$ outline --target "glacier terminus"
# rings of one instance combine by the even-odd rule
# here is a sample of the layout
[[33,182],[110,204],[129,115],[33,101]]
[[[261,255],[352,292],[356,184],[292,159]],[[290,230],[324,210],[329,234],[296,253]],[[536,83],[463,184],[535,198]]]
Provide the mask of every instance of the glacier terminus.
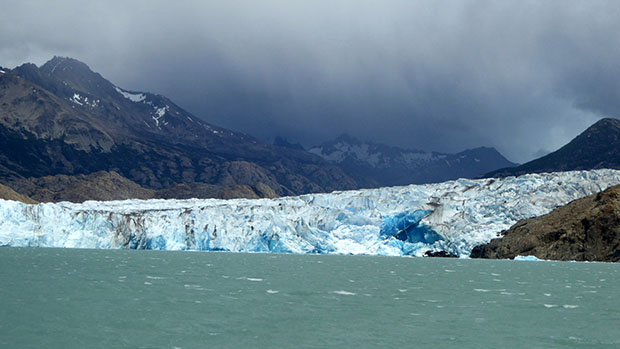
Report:
[[241,199],[227,200],[210,199],[166,200],[89,201],[79,204],[65,202],[30,205],[12,201],[0,200],[0,246],[134,249],[301,253],[359,254],[397,256],[421,256],[427,251],[445,251],[466,258],[474,246],[487,242],[519,220],[542,215],[561,205],[620,183],[620,171],[603,169],[526,175],[499,179],[462,179],[434,184],[379,188],[256,200]]

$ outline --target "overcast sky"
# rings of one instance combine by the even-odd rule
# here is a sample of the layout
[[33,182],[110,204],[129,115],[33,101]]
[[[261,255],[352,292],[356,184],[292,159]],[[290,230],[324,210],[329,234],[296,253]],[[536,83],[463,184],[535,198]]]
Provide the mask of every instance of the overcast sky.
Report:
[[101,1],[94,4],[86,1],[8,1],[0,5],[0,65],[11,68],[28,61],[40,65],[55,55],[77,58],[122,88],[165,94],[180,106],[214,124],[245,132],[268,141],[278,134],[310,146],[345,133],[364,139],[417,149],[454,152],[478,146],[494,146],[512,161],[523,162],[560,147],[601,117],[620,117],[620,1],[363,1],[359,0],[299,1]]

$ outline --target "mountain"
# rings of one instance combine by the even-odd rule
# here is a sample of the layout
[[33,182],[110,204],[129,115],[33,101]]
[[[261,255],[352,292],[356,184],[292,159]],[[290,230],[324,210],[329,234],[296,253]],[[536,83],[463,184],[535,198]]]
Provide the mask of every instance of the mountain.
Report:
[[[473,247],[489,241],[500,231],[507,229],[518,221],[548,213],[556,207],[620,183],[620,170],[594,170],[530,175],[500,179],[459,180],[441,183],[326,193],[272,199],[223,201],[217,200],[167,200],[89,201],[79,204],[65,203],[38,205],[28,205],[18,202],[0,200],[0,246],[33,247],[116,248],[185,250],[221,250],[239,252],[329,253],[336,254],[409,255],[422,256],[428,251],[464,256],[469,255]],[[592,228],[599,224],[592,220]]]
[[280,147],[282,147],[300,150],[305,150],[303,146],[301,145],[302,144],[289,142],[286,138],[280,136],[276,136],[274,140],[273,145]]
[[27,179],[15,180],[10,182],[11,187],[16,191],[30,198],[39,202],[57,202],[62,201],[81,202],[95,198],[99,200],[118,200],[134,198],[137,199],[150,199],[155,197],[155,191],[151,189],[147,189],[124,177],[115,172],[100,171],[89,174],[44,176],[38,178],[32,177]]
[[[140,91],[131,91],[118,87],[91,70],[86,64],[71,58],[55,57],[40,67],[33,64],[25,64],[12,70],[0,69],[0,182],[10,186],[25,187],[29,183],[58,183],[64,179],[35,181],[29,179],[50,176],[67,176],[87,175],[101,171],[116,174],[148,190],[172,189],[181,184],[195,188],[202,187],[196,184],[207,184],[222,188],[232,188],[240,185],[253,192],[250,196],[259,196],[263,193],[286,195],[357,188],[359,184],[339,168],[314,155],[302,150],[265,144],[247,135],[211,125],[181,108],[164,96]],[[196,190],[197,194],[214,193],[214,187],[207,190]],[[254,190],[259,187],[268,190]]]
[[404,149],[387,145],[362,141],[347,135],[342,136],[309,149],[310,152],[320,156],[326,160],[341,167],[361,184],[368,187],[375,187],[439,182],[452,179],[477,177],[493,169],[516,165],[505,158],[493,148],[482,147],[453,154]]
[[597,169],[607,168],[614,169],[620,169],[620,120],[609,118],[604,118],[595,123],[567,144],[558,150],[547,155],[516,167],[502,169],[487,173],[484,177],[501,177],[514,175],[515,176],[528,173],[535,173],[580,170]]
[[513,259],[519,255],[535,256],[540,259],[561,260],[620,262],[620,186],[614,186],[604,191],[574,201],[564,206],[557,208],[546,215],[521,221],[502,233],[502,238],[494,239],[487,244],[478,246],[472,249],[471,258]]
[[230,199],[239,198],[273,198],[278,196],[270,187],[263,183],[258,183],[254,186],[244,185],[216,185],[196,182],[187,184],[178,184],[170,188],[157,190],[145,188],[113,171],[99,171],[86,175],[82,174],[76,175],[60,175],[14,180],[10,182],[13,189],[21,193],[25,198],[19,198],[7,191],[3,191],[0,183],[0,199],[23,201],[30,198],[29,203],[42,202],[58,202],[62,201],[81,202],[95,198],[99,200],[156,199],[175,199],[208,198]]

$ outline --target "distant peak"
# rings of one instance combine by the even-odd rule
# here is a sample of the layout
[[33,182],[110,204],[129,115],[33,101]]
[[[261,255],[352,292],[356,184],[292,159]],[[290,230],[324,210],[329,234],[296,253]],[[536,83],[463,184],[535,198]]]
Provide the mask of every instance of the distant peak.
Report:
[[620,120],[612,118],[603,118],[598,121],[589,127],[579,135],[570,142],[569,144],[576,142],[581,142],[585,139],[593,138],[594,139],[602,139],[601,136],[606,138],[610,137],[615,140],[619,138],[620,132]]
[[70,57],[61,56],[57,56],[55,55],[54,57],[47,62],[45,63],[55,63],[63,61],[67,61],[76,60]]
[[479,147],[464,150],[462,153],[470,152],[473,153],[498,153],[498,152],[494,147],[490,147],[483,146]]
[[70,57],[58,56],[54,56],[54,57],[45,63],[44,65],[51,64],[69,63],[70,64],[86,64],[76,59]]
[[27,71],[33,70],[37,70],[37,66],[35,64],[31,63],[25,63],[15,68],[18,70],[29,70]]
[[43,72],[48,73],[57,73],[61,71],[72,70],[86,72],[92,72],[90,68],[84,63],[76,59],[70,57],[54,56],[53,58],[41,66],[40,68]]
[[602,118],[591,126],[589,129],[595,128],[606,127],[613,127],[620,128],[620,120],[613,118]]

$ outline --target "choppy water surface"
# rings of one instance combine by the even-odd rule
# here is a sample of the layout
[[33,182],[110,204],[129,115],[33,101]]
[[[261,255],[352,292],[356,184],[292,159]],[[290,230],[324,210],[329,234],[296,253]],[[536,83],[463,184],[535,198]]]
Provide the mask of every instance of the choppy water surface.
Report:
[[620,347],[620,265],[598,263],[532,262],[308,255],[241,254],[190,252],[0,248],[0,348],[103,348],[126,347],[139,348],[268,347],[397,347]]

